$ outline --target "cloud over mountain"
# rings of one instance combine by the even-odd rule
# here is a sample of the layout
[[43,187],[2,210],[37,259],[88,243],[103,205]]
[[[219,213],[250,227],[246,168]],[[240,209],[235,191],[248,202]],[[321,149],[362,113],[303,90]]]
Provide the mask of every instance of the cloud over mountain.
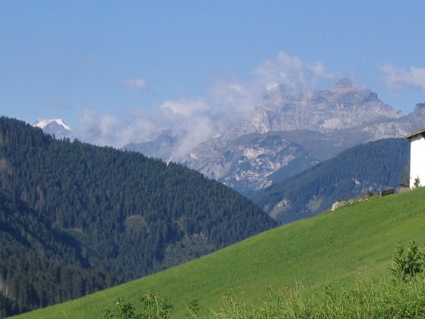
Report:
[[316,62],[313,64],[309,64],[302,61],[299,57],[291,56],[284,52],[280,52],[275,61],[265,61],[258,67],[254,70],[254,74],[258,76],[265,87],[269,89],[277,86],[277,85],[289,92],[304,92],[312,89],[316,87],[317,83],[324,79],[331,80],[336,78],[336,74],[327,71],[321,62]]
[[[312,64],[305,63],[299,58],[280,51],[275,60],[266,60],[253,70],[250,79],[240,80],[233,76],[225,77],[213,80],[204,97],[184,97],[173,100],[167,100],[152,106],[150,113],[136,109],[114,114],[109,114],[87,109],[80,116],[80,125],[79,134],[83,140],[100,145],[111,145],[117,147],[121,147],[127,143],[148,141],[153,133],[173,127],[173,134],[181,141],[180,146],[176,151],[176,156],[180,156],[198,144],[223,131],[238,121],[248,119],[253,115],[256,108],[263,97],[275,89],[291,92],[305,92],[315,89],[320,81],[327,81],[335,79],[335,74],[327,71],[323,64],[319,62]],[[129,79],[124,83],[130,89],[146,91],[150,89],[143,79]]]

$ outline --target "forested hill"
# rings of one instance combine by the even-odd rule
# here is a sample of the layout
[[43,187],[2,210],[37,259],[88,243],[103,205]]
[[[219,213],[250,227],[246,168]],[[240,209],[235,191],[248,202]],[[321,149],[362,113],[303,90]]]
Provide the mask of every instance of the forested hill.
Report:
[[300,219],[308,218],[330,209],[333,203],[338,200],[345,200],[360,196],[365,196],[369,191],[376,194],[385,187],[392,187],[396,189],[403,180],[409,161],[409,151],[410,143],[404,138],[392,138],[384,139],[359,145],[342,152],[330,160],[324,161],[307,170],[280,183],[271,186],[254,194],[252,198],[257,204],[281,223],[288,223]]
[[21,121],[2,117],[0,121],[0,193],[1,197],[0,242],[1,251],[0,268],[0,289],[2,313],[20,312],[58,302],[121,282],[131,280],[189,260],[224,247],[276,226],[275,222],[252,202],[230,189],[212,180],[207,179],[197,172],[172,163],[168,165],[158,160],[149,159],[138,153],[120,151],[109,147],[99,147],[75,141],[57,140]]
[[80,244],[66,233],[58,229],[53,229],[48,220],[35,211],[31,209],[23,202],[15,198],[3,190],[0,194],[0,318],[10,315],[27,311],[36,308],[78,297],[90,292],[100,290],[118,282],[116,276],[108,275],[104,272],[88,267],[87,260],[82,256]]

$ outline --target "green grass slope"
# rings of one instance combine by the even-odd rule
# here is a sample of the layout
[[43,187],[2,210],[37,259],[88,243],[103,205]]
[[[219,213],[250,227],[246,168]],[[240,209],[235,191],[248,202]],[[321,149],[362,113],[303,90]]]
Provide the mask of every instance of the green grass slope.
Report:
[[378,277],[389,273],[395,247],[398,242],[406,244],[412,240],[419,242],[425,241],[425,189],[418,189],[410,192],[378,198],[341,208],[333,212],[327,212],[308,220],[301,221],[269,231],[207,256],[180,266],[119,286],[69,302],[21,315],[15,318],[69,318],[100,318],[103,309],[113,307],[115,299],[120,298],[138,305],[141,297],[146,290],[155,290],[170,303],[174,306],[173,318],[183,318],[187,310],[187,306],[193,299],[198,299],[201,307],[206,313],[219,306],[221,298],[234,288],[243,300],[250,300],[254,303],[265,297],[267,284],[276,287],[284,285],[293,286],[297,280],[305,287],[307,292],[315,292],[327,285],[350,279],[351,274],[359,272]]

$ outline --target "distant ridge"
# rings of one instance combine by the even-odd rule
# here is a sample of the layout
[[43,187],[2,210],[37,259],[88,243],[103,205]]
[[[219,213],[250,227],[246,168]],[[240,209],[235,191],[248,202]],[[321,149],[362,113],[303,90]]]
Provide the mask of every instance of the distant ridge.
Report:
[[41,128],[45,133],[49,134],[58,138],[71,137],[73,133],[71,127],[66,124],[62,119],[58,118],[59,119],[40,119],[33,123],[32,126]]

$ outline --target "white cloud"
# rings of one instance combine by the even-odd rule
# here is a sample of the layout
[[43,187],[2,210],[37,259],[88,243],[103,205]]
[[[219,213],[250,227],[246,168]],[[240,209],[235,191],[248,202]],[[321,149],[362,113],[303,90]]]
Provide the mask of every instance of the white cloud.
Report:
[[212,119],[208,117],[203,116],[201,117],[197,117],[191,118],[188,122],[180,124],[175,131],[175,133],[178,133],[179,142],[172,155],[173,159],[178,161],[188,155],[191,150],[201,143],[205,141],[211,137],[216,131],[215,123]]
[[225,79],[215,80],[208,92],[209,93],[208,98],[214,106],[214,115],[218,116],[230,124],[238,120],[245,120],[251,117],[264,92],[260,85],[259,85],[253,81],[242,82],[233,77]]
[[315,62],[313,65],[303,62],[299,57],[291,56],[284,52],[280,52],[275,61],[265,61],[258,67],[254,71],[255,74],[267,89],[273,89],[279,87],[289,92],[303,92],[315,89],[318,83],[323,80],[330,80],[335,79],[337,75],[326,70],[324,66],[321,62]]
[[147,140],[149,135],[156,131],[158,127],[158,125],[152,121],[149,115],[143,112],[129,111],[114,115],[104,113],[89,109],[85,109],[79,116],[79,126],[77,129],[77,135],[84,141],[99,145],[107,145],[119,148],[130,142],[142,142]]
[[[205,97],[185,97],[175,100],[167,100],[152,107],[152,111],[148,113],[140,110],[129,110],[113,115],[87,110],[80,117],[81,134],[86,141],[100,145],[111,145],[117,147],[121,147],[128,143],[147,141],[153,133],[172,128],[172,136],[178,143],[173,155],[173,160],[177,160],[188,154],[194,147],[215,135],[222,132],[238,121],[251,119],[258,105],[265,95],[278,88],[287,92],[305,92],[313,89],[319,81],[333,79],[335,75],[327,71],[321,62],[317,62],[311,65],[303,62],[300,58],[290,56],[284,52],[280,52],[275,60],[262,62],[253,72],[253,76],[245,81],[241,81],[234,77],[223,78],[214,80]],[[125,85],[131,89],[144,90],[149,89],[144,80],[140,79],[125,80]]]
[[334,80],[337,75],[326,70],[323,64],[319,62],[310,65],[304,62],[299,57],[293,57],[284,52],[280,52],[275,60],[268,60],[263,62],[256,68],[252,72],[253,76],[247,81],[240,81],[233,77],[223,80],[216,80],[209,92],[210,98],[226,119],[234,120],[248,119],[252,117],[260,101],[271,92],[278,89],[288,93],[304,93],[316,89],[318,84],[322,81]]
[[208,110],[209,106],[201,98],[197,98],[193,99],[184,98],[179,100],[175,101],[168,100],[162,103],[160,106],[164,111],[168,112],[168,111],[175,115],[182,115],[188,117],[192,116],[197,113]]
[[425,68],[418,68],[413,66],[408,69],[399,68],[390,64],[388,64],[382,67],[381,66],[381,71],[384,75],[385,80],[387,85],[390,89],[398,91],[406,89],[420,89],[425,91]]
[[125,81],[124,82],[124,83],[127,88],[141,91],[145,91],[149,90],[149,88],[145,81],[142,79],[129,79]]

